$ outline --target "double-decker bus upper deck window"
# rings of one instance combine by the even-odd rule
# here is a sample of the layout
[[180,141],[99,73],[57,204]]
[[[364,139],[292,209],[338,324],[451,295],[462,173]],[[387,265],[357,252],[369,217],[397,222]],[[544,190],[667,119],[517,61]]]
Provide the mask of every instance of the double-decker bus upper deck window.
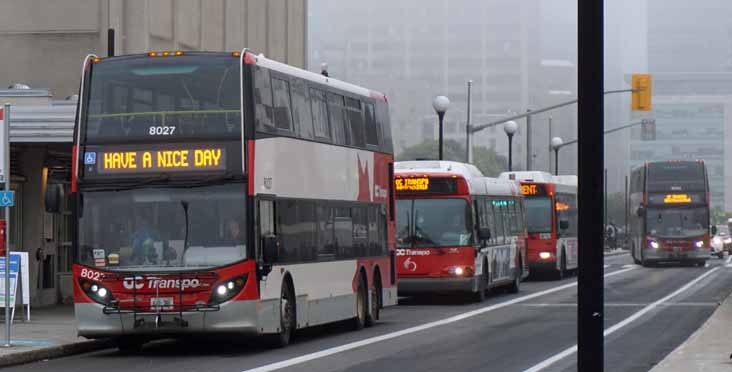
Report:
[[290,93],[290,85],[288,81],[278,78],[272,77],[272,84],[274,96],[274,122],[276,128],[288,131],[292,131],[292,103]]
[[379,144],[379,134],[380,130],[376,121],[375,116],[374,107],[372,103],[366,103],[364,106],[364,114],[366,134],[366,144],[378,146]]
[[131,140],[152,140],[159,141],[160,137],[181,138],[238,138],[241,128],[239,66],[238,59],[230,57],[206,55],[192,55],[172,58],[136,58],[110,59],[93,65],[90,75],[89,94],[85,127],[85,140],[90,143],[101,142],[123,142]]
[[365,145],[364,134],[364,120],[361,108],[361,101],[357,99],[346,97],[346,106],[347,120],[350,127],[351,139],[350,143],[355,146],[362,147]]
[[675,191],[706,191],[706,180],[704,167],[704,163],[690,161],[656,162],[648,164],[647,177],[647,191],[652,192]]
[[344,96],[332,93],[327,93],[328,107],[328,116],[333,135],[334,144],[349,145],[350,143],[350,132],[345,125],[345,105]]
[[319,89],[310,88],[310,96],[311,100],[314,134],[316,138],[327,139],[331,139],[331,133],[328,118],[328,104],[326,98],[325,92]]

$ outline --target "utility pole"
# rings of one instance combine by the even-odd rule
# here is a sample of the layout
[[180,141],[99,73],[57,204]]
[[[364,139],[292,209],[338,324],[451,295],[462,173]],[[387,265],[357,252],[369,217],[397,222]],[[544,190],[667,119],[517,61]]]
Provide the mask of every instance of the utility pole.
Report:
[[579,253],[578,298],[578,311],[577,336],[578,342],[577,371],[604,372],[604,305],[603,250],[598,248],[603,246],[603,233],[602,216],[598,212],[603,205],[601,197],[597,192],[602,186],[604,163],[604,84],[603,78],[604,64],[603,14],[604,10],[604,0],[577,0],[578,34],[578,120],[578,134],[579,144],[578,148],[579,182],[578,196],[579,214],[579,246],[584,247]]
[[548,119],[548,128],[549,132],[548,135],[548,150],[549,148],[548,165],[547,169],[550,173],[551,172],[551,168],[552,162],[551,158],[551,153],[553,149],[552,144],[552,137],[553,139],[552,133],[553,127],[552,129],[553,124],[552,120],[553,120],[552,116],[550,115]]
[[472,80],[468,80],[467,85],[467,107],[466,130],[466,162],[472,164],[473,158],[472,160],[471,136],[472,134],[470,130],[471,122],[471,98],[472,100],[471,92]]
[[531,145],[531,116],[530,114],[531,110],[527,108],[526,123],[526,150],[527,154],[526,161],[526,169],[527,171],[531,170],[531,162],[532,158]]

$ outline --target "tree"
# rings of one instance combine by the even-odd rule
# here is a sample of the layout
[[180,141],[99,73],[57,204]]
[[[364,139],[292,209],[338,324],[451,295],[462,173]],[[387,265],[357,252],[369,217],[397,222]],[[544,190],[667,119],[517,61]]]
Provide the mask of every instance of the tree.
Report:
[[[474,164],[485,176],[494,177],[507,169],[507,161],[505,157],[497,154],[492,148],[480,147],[473,147]],[[438,158],[438,145],[437,141],[429,140],[408,148],[403,151],[397,156],[397,160],[401,161],[408,160],[434,160]],[[464,162],[466,153],[464,146],[455,140],[445,140],[443,144],[444,159],[448,160]]]

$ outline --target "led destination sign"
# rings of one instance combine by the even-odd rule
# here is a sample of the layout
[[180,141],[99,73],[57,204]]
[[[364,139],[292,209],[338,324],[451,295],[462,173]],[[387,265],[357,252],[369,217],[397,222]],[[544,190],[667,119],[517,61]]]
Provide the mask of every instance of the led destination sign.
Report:
[[399,177],[394,180],[395,184],[395,190],[399,193],[427,193],[446,194],[457,193],[457,179],[453,178],[441,178],[419,177]]
[[[141,151],[119,151],[99,152],[94,155],[97,174],[136,173],[213,171],[226,169],[226,153],[224,148],[195,148],[191,149],[147,150]],[[87,153],[85,157],[89,158],[92,153]]]
[[521,186],[521,190],[523,195],[527,196],[546,195],[546,190],[544,185],[538,184],[522,184]]

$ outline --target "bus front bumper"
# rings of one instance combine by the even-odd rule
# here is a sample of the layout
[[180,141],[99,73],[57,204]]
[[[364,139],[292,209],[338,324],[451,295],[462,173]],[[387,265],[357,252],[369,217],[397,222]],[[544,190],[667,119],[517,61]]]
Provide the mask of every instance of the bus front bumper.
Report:
[[479,284],[483,277],[479,275],[480,276],[462,277],[412,278],[399,278],[398,285],[398,295],[409,295],[433,293],[473,292],[477,292]]
[[220,305],[219,311],[201,312],[182,312],[182,318],[180,312],[164,312],[159,314],[141,313],[127,313],[105,314],[103,310],[103,306],[96,303],[75,303],[75,313],[78,324],[78,335],[87,338],[98,338],[122,336],[146,336],[151,337],[174,336],[199,333],[222,334],[250,334],[254,335],[260,333],[263,314],[259,314],[255,301],[233,301]]
[[644,250],[643,256],[646,261],[665,261],[688,260],[705,260],[709,258],[711,253],[711,248],[703,248],[698,250],[688,251],[677,251],[655,250]]

